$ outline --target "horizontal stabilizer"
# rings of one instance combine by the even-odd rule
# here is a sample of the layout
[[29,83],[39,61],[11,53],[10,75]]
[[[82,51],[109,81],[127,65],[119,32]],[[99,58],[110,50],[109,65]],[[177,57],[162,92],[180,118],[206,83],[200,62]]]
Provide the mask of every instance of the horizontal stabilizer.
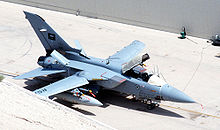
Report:
[[15,77],[12,79],[22,79],[35,77],[47,75],[59,73],[64,72],[67,70],[62,70],[48,69],[42,68],[40,67],[31,71]]
[[63,92],[82,86],[89,83],[86,79],[87,78],[80,77],[76,75],[73,75],[68,77],[64,79],[63,79],[51,84],[39,89],[35,90],[34,92],[39,95],[47,97]]
[[51,53],[51,56],[55,59],[60,63],[63,65],[68,65],[70,61],[58,52],[55,50]]

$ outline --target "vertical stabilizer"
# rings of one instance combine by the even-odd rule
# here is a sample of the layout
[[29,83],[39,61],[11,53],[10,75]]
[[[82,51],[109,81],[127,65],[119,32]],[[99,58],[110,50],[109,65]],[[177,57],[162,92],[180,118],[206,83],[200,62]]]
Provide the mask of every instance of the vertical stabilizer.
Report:
[[80,50],[76,49],[75,49],[71,47],[55,32],[45,21],[45,20],[36,14],[31,13],[24,11],[24,12],[26,16],[26,20],[27,18],[37,35],[44,47],[47,53],[47,55],[51,55],[50,54],[53,50],[64,51],[69,51],[80,52]]

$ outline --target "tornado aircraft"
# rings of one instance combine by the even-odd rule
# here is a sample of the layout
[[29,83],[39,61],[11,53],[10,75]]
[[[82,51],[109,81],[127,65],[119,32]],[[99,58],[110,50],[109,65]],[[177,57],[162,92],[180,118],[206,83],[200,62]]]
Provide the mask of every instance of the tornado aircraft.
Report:
[[76,47],[72,48],[47,24],[45,20],[38,15],[24,11],[26,18],[30,23],[46,51],[46,56],[40,56],[37,63],[38,63],[40,67],[16,77],[14,79],[23,79],[48,75],[56,75],[63,74],[65,77],[44,87],[35,90],[34,93],[48,98],[52,96],[69,102],[95,106],[102,106],[103,104],[97,99],[97,95],[104,90],[110,90],[118,92],[121,94],[131,95],[137,100],[147,104],[147,109],[152,109],[159,105],[161,100],[168,101],[186,103],[195,103],[195,101],[191,98],[179,90],[166,83],[157,72],[153,71],[148,73],[144,67],[144,62],[150,58],[146,51],[146,47],[144,43],[136,40],[113,55],[108,57],[107,59],[102,59],[88,56],[80,44],[76,39],[75,43]]

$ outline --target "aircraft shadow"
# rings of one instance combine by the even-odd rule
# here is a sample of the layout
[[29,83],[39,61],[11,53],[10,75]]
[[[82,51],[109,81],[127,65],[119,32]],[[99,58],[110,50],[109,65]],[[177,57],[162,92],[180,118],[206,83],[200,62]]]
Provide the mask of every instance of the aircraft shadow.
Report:
[[[112,91],[106,90],[104,91],[102,91],[100,95],[98,100],[100,100],[104,105],[101,107],[107,107],[112,104],[113,105],[114,105],[126,108],[139,111],[146,112],[159,115],[174,117],[179,118],[184,118],[184,117],[178,114],[162,108],[160,107],[156,107],[156,108],[152,110],[148,110],[145,104],[138,101],[128,99],[122,96],[118,93]],[[43,77],[39,77],[31,79],[26,79],[25,83],[27,86],[23,87],[31,91],[33,91],[37,89],[47,85],[58,80],[59,79],[53,79],[49,77],[45,77],[41,76]],[[86,115],[90,115],[95,116],[95,114],[85,110],[83,110],[77,107],[74,107],[74,104],[61,100],[57,99],[53,101],[55,101],[59,103],[77,111],[81,113]]]
[[220,55],[216,55],[215,57],[220,58]]
[[126,99],[128,98],[122,96],[115,92],[111,91],[107,90],[109,91],[104,90],[100,96],[99,95],[99,100],[104,104],[103,107],[108,107],[109,105],[110,104],[126,108],[139,111],[146,112],[159,115],[173,117],[180,118],[184,118],[184,117],[178,114],[168,110],[164,109],[160,107],[156,107],[156,108],[152,110],[148,110],[145,104],[141,102],[129,99]]
[[[28,90],[33,91],[40,88],[50,84],[51,83],[56,81],[59,79],[52,79],[48,77],[42,77],[44,76],[40,77],[39,77],[31,79],[26,79],[25,84],[28,86],[23,87]],[[74,104],[69,102],[64,101],[59,99],[56,99],[52,101],[55,101],[63,105],[79,112],[86,115],[95,116],[95,114],[91,112],[84,110],[74,106]]]
[[28,86],[23,87],[31,91],[33,91],[37,89],[41,88],[54,82],[58,80],[59,79],[54,79],[49,77],[43,76],[39,76],[41,77],[36,77],[32,79],[26,79],[26,81],[24,83]]
[[12,74],[8,74],[3,72],[0,72],[0,75],[3,75],[11,77],[16,77],[16,76]]
[[81,109],[77,107],[74,107],[74,104],[69,102],[64,101],[59,99],[56,99],[52,101],[55,101],[70,108],[79,112],[83,114],[92,116],[96,116],[94,113]]

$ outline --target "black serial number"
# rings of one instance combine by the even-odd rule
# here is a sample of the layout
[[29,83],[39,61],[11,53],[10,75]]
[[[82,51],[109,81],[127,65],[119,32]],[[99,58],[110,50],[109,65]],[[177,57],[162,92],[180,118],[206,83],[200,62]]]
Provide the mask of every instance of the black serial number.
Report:
[[45,88],[43,89],[41,89],[35,92],[36,94],[40,94],[46,92],[48,90]]

